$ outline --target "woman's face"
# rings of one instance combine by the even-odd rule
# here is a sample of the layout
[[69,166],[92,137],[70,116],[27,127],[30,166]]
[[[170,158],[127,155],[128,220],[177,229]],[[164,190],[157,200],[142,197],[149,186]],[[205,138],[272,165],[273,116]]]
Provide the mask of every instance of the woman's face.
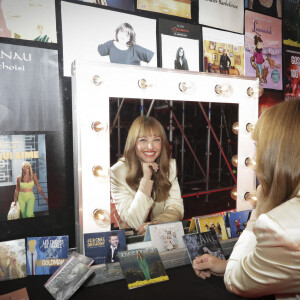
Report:
[[141,161],[145,163],[153,163],[158,158],[161,153],[162,145],[162,140],[160,136],[157,136],[154,135],[150,136],[143,136],[138,138],[136,142],[135,151],[136,149],[136,154]]
[[263,43],[259,41],[258,40],[256,48],[257,47],[259,49],[261,49],[263,47]]
[[185,50],[181,49],[179,51],[179,55],[181,58],[184,54],[184,51]]
[[28,165],[24,165],[26,166],[23,166],[23,170],[25,174],[28,174],[29,172],[30,167]]
[[123,44],[127,44],[130,40],[130,36],[127,32],[123,31],[120,30],[117,35],[118,42],[119,42]]

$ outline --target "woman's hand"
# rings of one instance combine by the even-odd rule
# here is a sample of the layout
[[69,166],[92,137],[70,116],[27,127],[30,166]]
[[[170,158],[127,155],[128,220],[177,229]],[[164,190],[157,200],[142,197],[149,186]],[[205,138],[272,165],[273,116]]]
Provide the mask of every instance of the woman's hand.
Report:
[[192,265],[194,269],[197,276],[203,279],[209,278],[212,274],[218,276],[223,276],[225,272],[227,261],[218,258],[209,254],[205,254],[195,258]]
[[145,178],[149,180],[151,180],[153,173],[154,172],[156,173],[158,171],[159,167],[160,166],[156,163],[155,162],[151,163],[147,163],[141,162],[142,169],[143,173],[143,178]]
[[148,223],[143,223],[141,226],[136,229],[136,230],[139,236],[140,235],[144,235],[146,234],[147,226],[153,224],[152,222],[146,222]]

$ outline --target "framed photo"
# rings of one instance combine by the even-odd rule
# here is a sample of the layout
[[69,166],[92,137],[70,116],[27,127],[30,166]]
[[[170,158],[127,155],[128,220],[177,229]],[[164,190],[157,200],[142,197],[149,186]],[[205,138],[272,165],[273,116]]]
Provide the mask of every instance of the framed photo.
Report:
[[234,52],[238,52],[238,46],[233,46],[233,50]]
[[218,49],[219,53],[222,53],[224,49],[223,47],[219,47]]
[[209,44],[209,49],[212,50],[216,50],[216,42],[210,41]]
[[212,58],[214,62],[215,61],[217,60],[217,54],[212,54]]
[[229,54],[230,57],[233,57],[233,53],[231,51]]

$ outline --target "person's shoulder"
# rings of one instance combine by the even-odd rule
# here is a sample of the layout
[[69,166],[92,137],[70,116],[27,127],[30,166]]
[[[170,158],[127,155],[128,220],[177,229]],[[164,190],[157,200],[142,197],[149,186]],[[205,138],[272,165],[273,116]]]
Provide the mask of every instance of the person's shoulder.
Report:
[[127,169],[126,164],[124,158],[119,159],[113,166],[112,166],[110,170],[111,170],[111,174],[117,176],[119,176],[123,174],[123,175],[125,174],[126,176]]

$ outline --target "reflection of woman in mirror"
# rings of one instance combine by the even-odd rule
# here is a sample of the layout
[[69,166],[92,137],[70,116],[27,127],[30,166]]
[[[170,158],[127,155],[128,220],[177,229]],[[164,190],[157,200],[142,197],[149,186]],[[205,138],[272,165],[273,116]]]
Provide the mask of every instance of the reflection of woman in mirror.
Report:
[[177,50],[176,54],[176,58],[174,62],[174,68],[176,69],[185,70],[189,70],[187,59],[185,57],[185,53],[183,48],[181,47],[180,46]]
[[111,188],[112,200],[115,204],[118,212],[122,221],[126,223],[123,227],[129,227],[137,229],[139,234],[145,234],[146,226],[150,223],[159,223],[182,220],[184,211],[183,202],[177,178],[176,161],[170,158],[170,149],[166,134],[162,126],[155,118],[142,116],[136,119],[131,126],[127,138],[123,157],[111,168]]
[[34,217],[34,210],[35,196],[33,192],[33,188],[35,184],[37,189],[43,197],[48,204],[48,200],[39,184],[36,174],[34,174],[30,163],[25,161],[22,165],[22,170],[21,174],[17,178],[16,190],[15,191],[14,200],[15,204],[18,201],[20,207],[22,218]]
[[116,29],[115,34],[115,40],[110,40],[98,46],[98,51],[101,56],[105,56],[109,55],[110,61],[111,63],[115,63],[135,65],[140,65],[141,61],[148,63],[150,62],[154,54],[154,52],[136,44],[136,34],[132,26],[127,23],[123,23]]

